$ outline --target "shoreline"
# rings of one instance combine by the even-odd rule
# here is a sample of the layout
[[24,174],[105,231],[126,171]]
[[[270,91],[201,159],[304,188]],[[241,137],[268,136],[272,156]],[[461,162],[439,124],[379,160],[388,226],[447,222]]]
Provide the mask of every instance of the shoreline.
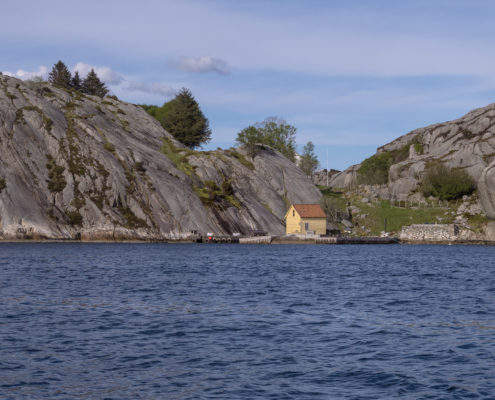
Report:
[[134,239],[132,240],[88,240],[66,239],[0,239],[0,244],[41,244],[64,243],[72,244],[76,243],[85,244],[182,244],[234,244],[251,245],[255,244],[274,245],[389,245],[393,244],[406,245],[465,245],[488,246],[495,245],[495,241],[483,240],[457,240],[453,241],[403,240],[396,238],[364,237],[360,236],[352,237],[333,237],[311,238],[294,238],[279,236],[272,236],[267,241],[267,237],[248,237],[242,239],[248,239],[243,243],[206,243],[201,243],[191,239],[141,240]]

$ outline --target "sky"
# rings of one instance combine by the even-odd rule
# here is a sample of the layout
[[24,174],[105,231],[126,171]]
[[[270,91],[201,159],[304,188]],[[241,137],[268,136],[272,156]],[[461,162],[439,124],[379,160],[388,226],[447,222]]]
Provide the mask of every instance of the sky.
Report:
[[190,89],[210,123],[212,139],[205,149],[233,147],[238,131],[270,116],[281,117],[297,128],[297,142],[299,151],[309,141],[313,142],[322,168],[344,169],[375,153],[376,148],[414,129],[434,123],[455,119],[475,108],[485,106],[495,101],[495,2],[490,0],[270,0],[44,0],[1,0],[0,49],[0,71],[24,79],[39,75],[46,77],[54,64],[60,59],[73,71],[79,71],[83,77],[93,67],[114,95],[128,102],[160,105],[169,100],[183,87]]

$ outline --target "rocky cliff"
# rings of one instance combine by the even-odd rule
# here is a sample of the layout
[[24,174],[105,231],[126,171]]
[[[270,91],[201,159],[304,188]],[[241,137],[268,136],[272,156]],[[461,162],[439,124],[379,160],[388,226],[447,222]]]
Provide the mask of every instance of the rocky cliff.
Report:
[[24,82],[7,76],[0,77],[0,239],[21,239],[30,238],[99,240],[184,238],[193,230],[201,233],[230,234],[236,232],[247,234],[254,229],[261,229],[273,234],[284,233],[283,217],[289,203],[317,203],[321,195],[309,179],[292,163],[279,153],[269,148],[264,148],[251,160],[240,148],[207,152],[193,152],[180,144],[140,107],[108,97],[103,99],[57,88],[45,83]]
[[[379,197],[392,200],[407,200],[416,201],[420,199],[421,195],[418,191],[420,181],[428,165],[440,162],[449,168],[457,168],[464,169],[477,183],[479,197],[483,211],[490,217],[495,218],[495,103],[485,107],[474,110],[457,120],[432,125],[415,130],[377,149],[377,154],[388,152],[394,155],[396,160],[391,166],[388,173],[388,185],[378,186],[373,189]],[[357,183],[357,171],[361,165],[354,165],[342,172],[333,176],[329,186],[343,188],[352,186]]]

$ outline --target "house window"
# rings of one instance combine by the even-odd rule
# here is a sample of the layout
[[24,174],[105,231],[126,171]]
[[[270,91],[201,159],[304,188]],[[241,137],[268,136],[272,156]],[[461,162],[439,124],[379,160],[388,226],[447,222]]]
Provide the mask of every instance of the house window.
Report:
[[293,210],[293,214],[292,214],[294,218],[295,214],[295,210]]
[[309,229],[309,223],[305,223],[305,231],[308,231]]

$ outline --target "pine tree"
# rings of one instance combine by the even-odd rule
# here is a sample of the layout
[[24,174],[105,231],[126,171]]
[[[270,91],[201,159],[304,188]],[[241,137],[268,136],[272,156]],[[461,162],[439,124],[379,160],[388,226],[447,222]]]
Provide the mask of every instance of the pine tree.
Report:
[[70,88],[71,84],[71,76],[70,72],[67,67],[62,61],[58,61],[53,67],[49,75],[49,81],[51,84],[59,86],[65,88]]
[[308,176],[312,176],[316,170],[318,166],[318,161],[317,157],[314,152],[314,144],[310,141],[304,146],[302,156],[301,154],[300,169]]
[[74,90],[79,91],[83,90],[82,89],[82,81],[78,72],[79,71],[76,71],[71,81],[71,86]]
[[107,95],[109,91],[104,84],[99,78],[93,68],[91,70],[83,81],[82,84],[82,92],[87,94],[96,96],[103,97]]
[[211,131],[209,127],[209,122],[202,112],[198,104],[189,90],[183,87],[175,98],[171,101],[170,108],[163,117],[162,122],[163,127],[179,141],[190,148],[194,148],[208,142],[211,138]]

